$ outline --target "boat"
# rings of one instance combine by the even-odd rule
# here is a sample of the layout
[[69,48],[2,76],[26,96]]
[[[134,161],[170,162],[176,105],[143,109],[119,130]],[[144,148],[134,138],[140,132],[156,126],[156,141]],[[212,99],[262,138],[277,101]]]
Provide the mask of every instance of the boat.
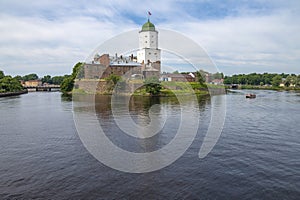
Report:
[[246,98],[256,98],[256,95],[254,94],[246,94]]

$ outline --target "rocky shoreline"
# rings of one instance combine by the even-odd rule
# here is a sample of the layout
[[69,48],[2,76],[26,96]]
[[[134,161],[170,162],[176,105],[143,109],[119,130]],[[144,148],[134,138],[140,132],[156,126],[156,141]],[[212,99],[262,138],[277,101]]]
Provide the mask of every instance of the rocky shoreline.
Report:
[[12,92],[0,93],[0,99],[2,97],[15,96],[28,93],[28,92],[27,88],[26,90],[24,90],[16,92]]

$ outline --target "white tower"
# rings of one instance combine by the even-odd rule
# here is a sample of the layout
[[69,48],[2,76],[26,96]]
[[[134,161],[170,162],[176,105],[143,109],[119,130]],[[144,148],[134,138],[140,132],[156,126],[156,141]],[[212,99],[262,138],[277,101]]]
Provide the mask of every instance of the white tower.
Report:
[[137,61],[141,63],[143,63],[147,65],[149,63],[156,63],[156,62],[160,63],[161,55],[161,51],[158,47],[158,33],[155,29],[155,26],[148,20],[142,27],[142,29],[143,30],[139,31],[139,50],[137,53]]

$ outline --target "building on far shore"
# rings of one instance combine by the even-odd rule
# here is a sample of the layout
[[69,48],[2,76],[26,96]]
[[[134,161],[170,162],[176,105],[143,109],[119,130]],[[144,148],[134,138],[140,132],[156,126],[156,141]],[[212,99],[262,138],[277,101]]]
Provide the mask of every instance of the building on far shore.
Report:
[[194,82],[196,81],[196,77],[193,73],[185,74],[180,74],[168,73],[164,73],[166,74],[162,74],[161,79],[163,81],[167,81],[184,82]]
[[27,81],[21,81],[21,85],[24,87],[34,87],[41,86],[42,85],[42,81],[40,80],[29,80]]
[[223,85],[224,79],[215,79],[211,81],[210,84],[219,85]]
[[118,56],[116,52],[115,57],[107,54],[100,55],[96,54],[93,61],[84,65],[83,70],[83,77],[78,78],[91,79],[103,79],[109,77],[111,74],[128,78],[133,77],[140,77],[144,78],[153,77],[153,76],[159,78],[161,71],[161,51],[158,47],[158,32],[155,28],[154,24],[149,21],[149,19],[142,27],[141,31],[139,31],[139,49],[136,56],[132,54],[126,57],[122,55]]

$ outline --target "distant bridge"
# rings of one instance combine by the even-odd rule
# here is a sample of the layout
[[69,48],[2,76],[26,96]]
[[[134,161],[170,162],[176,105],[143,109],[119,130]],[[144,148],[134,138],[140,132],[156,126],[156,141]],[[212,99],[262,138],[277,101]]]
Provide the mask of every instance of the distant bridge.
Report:
[[25,86],[23,87],[29,90],[27,91],[51,91],[52,89],[59,90],[60,90],[60,85],[56,85],[52,84],[50,85],[34,86]]
[[240,85],[236,84],[224,84],[224,86],[225,86],[229,89],[239,89],[240,87]]

